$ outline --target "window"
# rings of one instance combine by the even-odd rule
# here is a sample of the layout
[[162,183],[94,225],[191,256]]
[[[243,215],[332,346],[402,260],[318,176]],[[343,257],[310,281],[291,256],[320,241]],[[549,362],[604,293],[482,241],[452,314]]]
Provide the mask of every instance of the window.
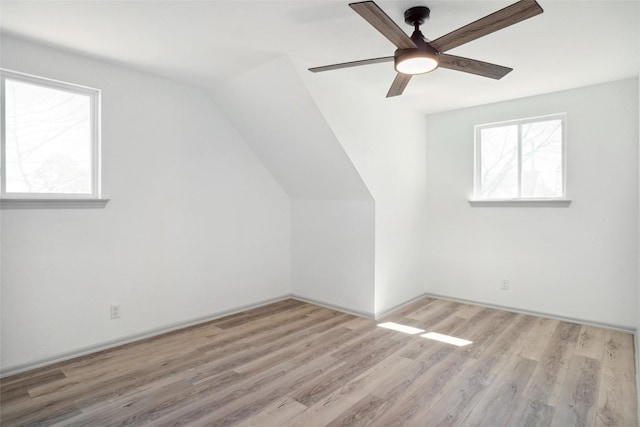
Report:
[[18,199],[100,199],[99,107],[100,97],[99,90],[41,78],[0,69],[1,81],[2,129],[1,162],[2,176],[1,195],[3,200]]
[[563,199],[565,195],[565,114],[549,116],[475,126],[475,180],[474,191],[476,200],[528,200]]

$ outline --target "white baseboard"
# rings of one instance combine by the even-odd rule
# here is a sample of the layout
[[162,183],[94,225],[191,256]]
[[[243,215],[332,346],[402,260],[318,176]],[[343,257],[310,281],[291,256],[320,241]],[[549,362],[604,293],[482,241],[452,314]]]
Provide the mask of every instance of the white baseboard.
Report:
[[309,298],[303,297],[295,294],[291,294],[290,298],[298,300],[304,302],[316,305],[330,309],[348,314],[351,314],[359,317],[363,317],[369,319],[374,320],[375,316],[373,312],[364,312],[353,310],[343,307],[319,301]]
[[150,330],[143,333],[125,336],[117,339],[103,342],[46,358],[35,360],[1,369],[0,378],[9,376],[104,350],[196,325],[240,312],[256,308],[287,299],[293,299],[353,315],[373,320],[379,319],[421,298],[428,297],[458,302],[490,308],[582,324],[627,332],[634,334],[634,344],[637,336],[635,328],[592,321],[509,307],[458,298],[449,296],[430,293],[425,293],[391,308],[378,313],[357,311],[293,294],[288,294],[273,298],[200,317]]
[[377,320],[383,318],[404,307],[426,296],[426,294],[421,294],[407,301],[401,303],[388,309],[382,311],[375,314],[375,319]]
[[278,297],[261,301],[251,304],[241,306],[204,316],[156,328],[142,333],[125,336],[117,339],[106,341],[93,345],[84,347],[49,357],[7,367],[0,370],[0,379],[9,376],[86,355],[148,338],[150,338],[170,332],[207,322],[240,312],[256,308],[294,297],[289,294]]
[[505,311],[530,315],[557,320],[570,322],[585,325],[598,327],[635,334],[636,330],[635,328],[626,326],[611,324],[603,322],[597,322],[583,319],[557,315],[549,313],[541,312],[530,310],[521,309],[505,306],[453,297],[444,295],[429,293],[424,293],[421,297],[429,297],[457,302],[484,307],[497,309]]

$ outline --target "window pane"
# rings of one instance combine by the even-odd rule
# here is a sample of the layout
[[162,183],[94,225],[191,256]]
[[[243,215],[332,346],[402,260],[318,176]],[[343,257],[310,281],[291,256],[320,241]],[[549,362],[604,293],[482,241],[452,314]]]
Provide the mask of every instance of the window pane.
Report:
[[59,193],[92,194],[92,173],[91,100],[90,96],[32,84],[6,78],[5,83],[5,123],[6,137],[5,146],[6,178],[6,193]]
[[517,150],[518,142],[517,125],[481,129],[480,139],[480,175],[480,190],[482,198],[511,198],[518,197],[518,159]]
[[558,119],[532,123],[522,125],[522,197],[563,197],[562,125],[562,121]]

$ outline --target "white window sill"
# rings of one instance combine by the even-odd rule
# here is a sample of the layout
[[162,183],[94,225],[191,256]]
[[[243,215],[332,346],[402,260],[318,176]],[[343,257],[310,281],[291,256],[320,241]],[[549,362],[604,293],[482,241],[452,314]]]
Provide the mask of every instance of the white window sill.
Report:
[[473,207],[567,207],[573,202],[569,199],[507,199],[485,200],[468,200],[469,204]]
[[110,199],[98,198],[100,199],[64,198],[44,198],[40,199],[36,198],[30,199],[6,198],[8,199],[0,199],[0,209],[100,209],[104,208]]

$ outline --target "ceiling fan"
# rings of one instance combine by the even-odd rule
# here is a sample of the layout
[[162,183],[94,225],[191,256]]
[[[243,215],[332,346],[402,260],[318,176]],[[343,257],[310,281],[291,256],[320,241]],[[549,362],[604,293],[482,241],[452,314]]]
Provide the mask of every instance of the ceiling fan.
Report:
[[413,75],[424,74],[440,67],[474,74],[499,80],[513,69],[477,60],[446,54],[444,52],[544,12],[536,0],[521,0],[513,4],[447,34],[432,41],[427,40],[418,28],[429,18],[430,12],[429,8],[421,6],[409,8],[404,13],[404,21],[415,28],[410,38],[374,1],[366,1],[348,4],[350,7],[397,47],[393,56],[375,58],[311,68],[308,71],[319,72],[364,65],[393,61],[397,74],[386,96],[391,97],[401,95]]

